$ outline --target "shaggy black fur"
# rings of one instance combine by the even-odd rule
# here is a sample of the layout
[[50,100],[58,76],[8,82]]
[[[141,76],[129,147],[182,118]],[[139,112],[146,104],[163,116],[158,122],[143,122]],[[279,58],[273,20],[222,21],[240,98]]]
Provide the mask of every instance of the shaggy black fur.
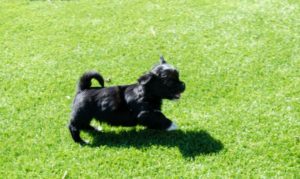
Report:
[[[105,122],[113,126],[131,126],[142,125],[148,128],[162,130],[167,129],[172,125],[172,121],[164,116],[164,115],[161,111],[162,99],[176,99],[180,98],[180,94],[185,90],[185,84],[179,80],[179,74],[177,70],[169,64],[161,57],[160,64],[156,66],[149,72],[138,79],[138,83],[129,85],[117,86],[109,87],[105,88],[103,78],[98,72],[87,72],[80,78],[75,98],[73,102],[71,118],[69,125],[69,129],[75,142],[81,143],[85,143],[80,137],[80,130],[91,130],[96,131],[96,129],[89,124],[93,118],[101,122]],[[91,80],[94,78],[100,83],[101,87],[91,87]]]

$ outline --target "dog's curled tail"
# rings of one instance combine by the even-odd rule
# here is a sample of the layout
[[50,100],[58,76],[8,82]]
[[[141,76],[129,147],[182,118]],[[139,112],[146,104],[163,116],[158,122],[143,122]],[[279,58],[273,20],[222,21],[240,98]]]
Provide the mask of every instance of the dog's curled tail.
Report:
[[92,84],[91,80],[94,79],[96,79],[99,83],[102,86],[100,87],[104,87],[104,80],[103,78],[98,72],[94,71],[90,71],[85,73],[80,77],[80,78],[77,89],[77,92],[84,91],[82,90],[88,89],[90,88]]

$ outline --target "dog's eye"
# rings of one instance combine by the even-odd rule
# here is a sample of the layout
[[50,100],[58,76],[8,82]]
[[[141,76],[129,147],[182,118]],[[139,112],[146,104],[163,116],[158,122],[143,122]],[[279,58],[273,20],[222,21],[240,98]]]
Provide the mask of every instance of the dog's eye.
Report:
[[165,74],[161,74],[162,79],[163,78],[167,78],[168,76]]

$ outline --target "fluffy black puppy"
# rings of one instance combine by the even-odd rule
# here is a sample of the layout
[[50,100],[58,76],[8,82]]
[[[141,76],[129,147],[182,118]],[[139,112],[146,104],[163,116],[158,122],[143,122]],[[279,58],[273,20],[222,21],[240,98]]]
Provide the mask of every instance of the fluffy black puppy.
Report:
[[[90,123],[93,118],[101,122],[105,122],[113,126],[131,126],[142,125],[151,129],[168,130],[172,130],[176,129],[176,125],[161,112],[162,99],[179,99],[181,94],[185,89],[185,85],[179,78],[179,74],[177,70],[166,62],[162,56],[160,59],[160,64],[155,66],[152,70],[138,79],[138,83],[129,85],[117,86],[104,88],[104,81],[102,76],[96,72],[87,72],[80,78],[76,95],[73,102],[71,118],[69,125],[69,129],[75,142],[81,143],[85,143],[80,137],[80,130],[92,130],[97,131],[97,129],[91,126]],[[101,87],[91,87],[91,80],[94,78],[100,83]]]

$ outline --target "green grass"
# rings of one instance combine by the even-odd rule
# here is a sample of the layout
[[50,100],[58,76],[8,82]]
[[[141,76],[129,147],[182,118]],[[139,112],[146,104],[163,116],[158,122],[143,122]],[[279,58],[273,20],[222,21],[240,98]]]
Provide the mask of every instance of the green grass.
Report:
[[[75,1],[20,1],[0,0],[0,141],[0,178],[130,178],[134,177],[147,178],[207,178],[226,177],[261,178],[268,177],[299,178],[300,164],[300,3],[296,0],[241,0],[147,1],[128,0],[98,1],[83,0]],[[170,133],[150,131],[140,128],[114,128],[103,124],[104,134],[92,135],[83,132],[82,137],[93,142],[92,146],[81,147],[73,142],[66,126],[69,120],[70,108],[77,80],[84,71],[95,69],[111,80],[110,85],[134,83],[139,76],[151,68],[158,60],[160,54],[164,54],[165,58],[180,70],[182,80],[186,82],[187,90],[178,102],[165,101],[163,108],[166,115],[177,123],[182,130]]]

